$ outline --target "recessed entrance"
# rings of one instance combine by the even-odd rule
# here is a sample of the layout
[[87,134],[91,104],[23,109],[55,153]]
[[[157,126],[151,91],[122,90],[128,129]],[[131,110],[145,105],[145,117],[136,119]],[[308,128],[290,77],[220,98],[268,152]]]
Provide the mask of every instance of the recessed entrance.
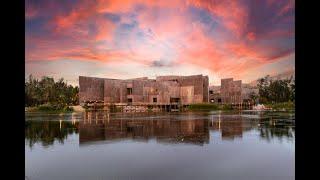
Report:
[[132,94],[132,88],[127,88],[127,94],[130,95]]

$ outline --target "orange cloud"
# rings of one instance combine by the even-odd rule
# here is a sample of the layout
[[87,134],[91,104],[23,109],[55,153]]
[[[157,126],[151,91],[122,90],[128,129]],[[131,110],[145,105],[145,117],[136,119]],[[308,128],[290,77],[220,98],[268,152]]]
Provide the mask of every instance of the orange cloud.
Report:
[[125,13],[129,11],[133,10],[134,6],[137,5],[142,5],[149,8],[157,7],[160,8],[169,8],[178,7],[184,4],[184,0],[171,0],[169,4],[168,1],[146,0],[124,0],[120,1],[108,0],[98,0],[97,3],[97,11],[100,13]]
[[[100,14],[99,14],[97,5],[89,1],[83,1],[83,3],[79,3],[74,9],[67,14],[61,14],[56,16],[50,24],[52,26],[54,26],[55,33],[62,34],[66,35],[70,37],[79,38],[79,36],[90,39],[95,39],[96,41],[105,40],[109,40],[112,38],[112,34],[115,28],[115,24],[109,20],[105,18]],[[89,37],[90,30],[90,24],[94,22],[96,33],[93,38]]]
[[115,24],[109,21],[100,19],[96,21],[97,30],[97,34],[96,34],[95,38],[97,41],[106,40],[111,40],[113,36],[113,33],[115,29]]

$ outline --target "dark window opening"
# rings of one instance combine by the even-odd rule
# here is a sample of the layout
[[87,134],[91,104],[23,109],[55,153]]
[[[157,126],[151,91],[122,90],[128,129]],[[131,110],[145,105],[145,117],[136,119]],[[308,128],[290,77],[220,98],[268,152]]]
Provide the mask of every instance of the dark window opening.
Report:
[[173,79],[171,80],[168,81],[178,82],[178,80],[176,79]]
[[157,102],[157,98],[153,98],[153,102]]
[[127,88],[127,94],[130,95],[132,94],[132,88]]
[[132,98],[128,98],[128,102],[131,103],[132,103]]
[[170,98],[170,103],[179,103],[180,99],[181,98]]
[[213,90],[211,90],[210,89],[209,94],[213,94]]
[[221,103],[221,99],[219,97],[218,102],[219,103]]

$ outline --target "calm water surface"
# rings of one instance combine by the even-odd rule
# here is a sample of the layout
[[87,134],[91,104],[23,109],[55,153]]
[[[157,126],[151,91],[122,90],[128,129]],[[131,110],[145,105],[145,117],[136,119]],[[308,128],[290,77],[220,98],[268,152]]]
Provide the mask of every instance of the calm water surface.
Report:
[[26,113],[25,126],[25,158],[26,179],[34,180],[83,179],[128,179],[132,180],[151,179],[215,179],[245,180],[256,179],[277,179],[281,180],[294,179],[295,163],[295,113],[277,112],[259,112],[245,111],[240,113],[205,112],[183,113],[115,114],[110,114],[106,112],[96,112],[61,114]]

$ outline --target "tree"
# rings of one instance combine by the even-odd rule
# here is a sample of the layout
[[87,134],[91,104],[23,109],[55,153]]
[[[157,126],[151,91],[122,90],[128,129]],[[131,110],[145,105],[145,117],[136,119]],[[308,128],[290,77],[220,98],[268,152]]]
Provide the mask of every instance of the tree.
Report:
[[259,98],[260,102],[265,103],[276,103],[283,102],[294,101],[295,97],[295,81],[292,81],[292,76],[290,79],[278,80],[273,80],[268,76],[265,77],[258,80],[259,96]]
[[295,80],[293,80],[293,81],[290,85],[291,92],[290,95],[290,100],[294,102],[295,100]]
[[60,108],[70,105],[77,105],[78,103],[78,97],[79,89],[77,86],[73,87],[72,85],[67,85],[67,83],[65,83],[63,78],[59,79],[56,83],[52,77],[51,77],[44,76],[40,81],[38,79],[34,79],[32,75],[30,75],[27,82],[25,82],[25,106],[36,106],[44,104],[50,104],[55,106],[62,107]]
[[250,92],[249,97],[253,102],[254,103],[256,103],[257,99],[258,99],[259,95],[254,92]]
[[257,84],[259,91],[259,101],[263,103],[267,102],[270,96],[269,87],[270,80],[270,76],[268,74],[267,76],[258,80],[258,86]]

